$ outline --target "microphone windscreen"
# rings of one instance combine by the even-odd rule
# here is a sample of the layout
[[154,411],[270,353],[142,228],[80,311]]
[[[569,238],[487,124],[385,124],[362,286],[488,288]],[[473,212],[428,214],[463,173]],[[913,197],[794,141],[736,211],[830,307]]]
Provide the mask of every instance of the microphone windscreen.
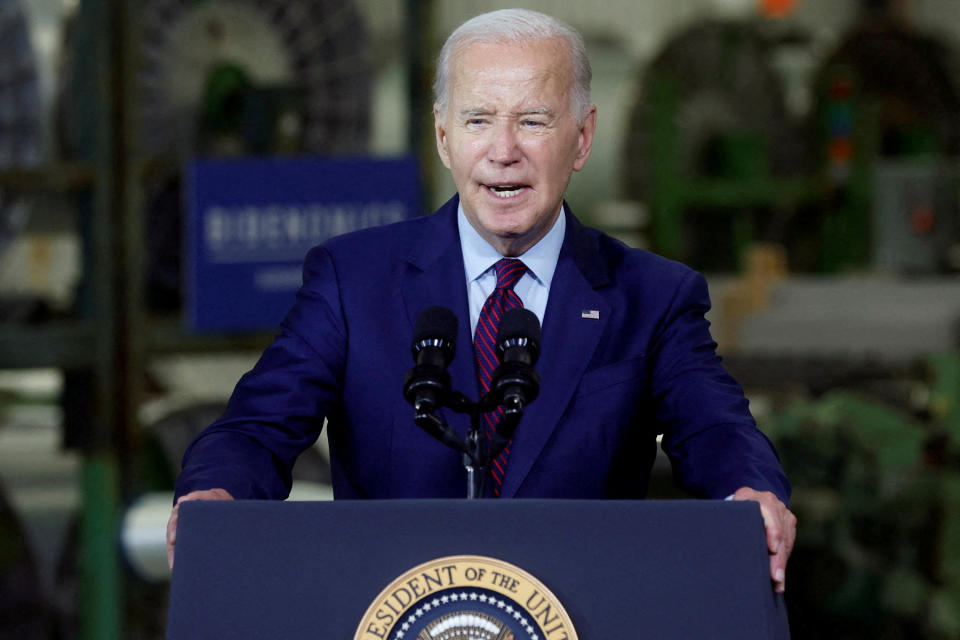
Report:
[[517,338],[525,338],[539,346],[541,333],[539,320],[535,314],[526,308],[514,308],[505,312],[499,325],[497,343]]
[[450,310],[441,306],[431,306],[424,309],[420,314],[415,325],[413,343],[417,344],[424,340],[441,340],[449,344],[451,348],[455,348],[458,326],[457,316]]

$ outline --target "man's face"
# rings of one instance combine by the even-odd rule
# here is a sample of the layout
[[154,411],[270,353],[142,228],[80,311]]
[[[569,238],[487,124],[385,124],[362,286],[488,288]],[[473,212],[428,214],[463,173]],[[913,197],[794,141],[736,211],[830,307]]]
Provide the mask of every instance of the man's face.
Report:
[[597,116],[593,107],[581,124],[572,109],[571,93],[573,76],[569,51],[561,39],[547,39],[520,45],[474,43],[452,59],[448,104],[445,114],[434,109],[438,150],[443,163],[451,172],[467,218],[475,229],[503,255],[514,256],[524,253],[549,231],[560,212],[563,196],[573,171],[582,169],[590,153]]

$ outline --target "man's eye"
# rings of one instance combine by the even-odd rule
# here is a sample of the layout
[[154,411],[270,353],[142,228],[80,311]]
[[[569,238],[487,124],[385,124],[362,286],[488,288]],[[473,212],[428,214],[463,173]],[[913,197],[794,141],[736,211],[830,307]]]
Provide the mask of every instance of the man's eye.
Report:
[[486,120],[482,118],[472,118],[467,120],[467,124],[473,126],[482,125],[486,123]]
[[524,120],[522,122],[523,126],[528,127],[541,127],[545,125],[542,121],[532,120]]

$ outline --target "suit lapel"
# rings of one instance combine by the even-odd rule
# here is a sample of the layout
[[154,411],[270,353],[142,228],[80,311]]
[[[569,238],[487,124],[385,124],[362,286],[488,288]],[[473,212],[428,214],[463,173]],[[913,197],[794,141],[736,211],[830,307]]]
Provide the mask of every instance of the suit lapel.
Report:
[[[598,252],[595,237],[586,231],[572,215],[567,214],[567,229],[551,288],[542,329],[541,356],[536,368],[541,376],[541,396],[527,408],[516,433],[501,495],[508,498],[515,495],[561,419],[597,346],[610,313],[609,307],[596,289],[607,283],[607,272]],[[428,240],[414,242],[407,260],[410,266],[410,275],[404,282],[402,294],[411,335],[419,313],[428,306],[437,304],[449,307],[459,319],[457,352],[450,369],[454,389],[461,391],[474,400],[478,395],[464,269],[456,216],[458,200],[455,196],[435,214]],[[469,417],[446,410],[445,415],[450,425],[463,435],[469,429]],[[597,311],[599,318],[582,318],[584,311]]]
[[[515,434],[501,496],[514,497],[566,410],[602,335],[610,310],[604,299],[595,289],[607,283],[607,274],[596,247],[596,239],[584,229],[572,215],[568,215],[566,235],[552,283],[542,329],[541,356],[536,367],[541,376],[540,396],[527,408]],[[598,317],[583,317],[584,312]]]
[[[419,313],[428,306],[439,305],[449,308],[459,319],[456,355],[449,369],[455,390],[459,390],[473,398],[476,394],[476,375],[474,369],[472,339],[470,334],[469,311],[464,267],[457,223],[458,197],[453,197],[434,215],[435,221],[430,235],[421,241],[416,242],[407,259],[412,268],[410,277],[404,283],[402,293],[411,336]],[[469,417],[449,411],[444,411],[448,421],[460,434],[465,434],[469,426]]]

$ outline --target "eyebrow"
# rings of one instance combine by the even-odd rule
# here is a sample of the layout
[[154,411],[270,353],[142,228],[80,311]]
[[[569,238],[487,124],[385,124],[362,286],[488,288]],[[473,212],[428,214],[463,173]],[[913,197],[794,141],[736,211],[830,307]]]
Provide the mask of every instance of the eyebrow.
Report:
[[[489,109],[483,108],[471,108],[462,110],[460,112],[461,117],[467,118],[477,116],[490,115],[495,113]],[[513,114],[517,116],[542,115],[552,115],[552,110],[547,107],[540,107],[536,108],[526,109]]]

